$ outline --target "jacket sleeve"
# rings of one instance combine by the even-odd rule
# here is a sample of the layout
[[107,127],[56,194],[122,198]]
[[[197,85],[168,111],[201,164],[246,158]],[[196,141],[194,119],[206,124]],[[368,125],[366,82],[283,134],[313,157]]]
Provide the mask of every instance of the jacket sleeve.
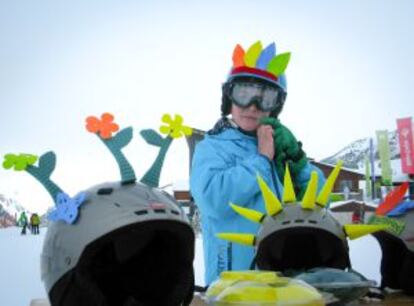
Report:
[[268,184],[272,181],[272,168],[268,159],[264,156],[257,153],[254,153],[241,160],[232,159],[229,155],[221,151],[211,143],[207,142],[202,142],[197,145],[193,158],[190,181],[191,192],[202,213],[214,218],[219,218],[228,216],[234,213],[229,204],[229,202],[242,206],[248,207],[260,193],[260,189],[256,177],[259,173]]

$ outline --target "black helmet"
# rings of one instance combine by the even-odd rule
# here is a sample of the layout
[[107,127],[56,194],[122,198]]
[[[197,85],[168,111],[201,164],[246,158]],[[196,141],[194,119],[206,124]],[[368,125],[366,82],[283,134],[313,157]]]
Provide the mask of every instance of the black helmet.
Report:
[[381,268],[381,275],[382,277],[381,286],[396,289],[402,289],[406,293],[410,295],[414,295],[414,280],[413,276],[414,272],[414,209],[414,200],[404,200],[404,196],[409,187],[408,181],[388,193],[383,202],[377,207],[375,215],[370,218],[369,223],[376,224],[385,224],[390,226],[386,230],[374,234],[380,245],[382,251]]

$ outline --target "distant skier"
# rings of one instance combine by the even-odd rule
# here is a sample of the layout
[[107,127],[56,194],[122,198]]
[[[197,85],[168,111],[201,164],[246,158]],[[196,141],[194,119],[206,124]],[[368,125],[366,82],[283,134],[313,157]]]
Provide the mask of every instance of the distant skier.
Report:
[[32,235],[33,233],[34,235],[39,234],[39,231],[40,219],[37,213],[33,213],[31,216],[30,221]]
[[22,212],[19,218],[19,221],[18,222],[22,228],[21,235],[25,235],[26,233],[26,229],[28,224],[28,220],[25,212]]

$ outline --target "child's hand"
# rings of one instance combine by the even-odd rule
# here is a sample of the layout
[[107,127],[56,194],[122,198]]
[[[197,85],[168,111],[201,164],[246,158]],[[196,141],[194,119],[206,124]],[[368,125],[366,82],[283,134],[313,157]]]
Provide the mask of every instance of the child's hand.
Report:
[[273,136],[273,128],[269,125],[262,125],[257,129],[258,145],[258,149],[259,153],[264,155],[268,157],[270,161],[273,160],[275,153],[275,148]]
[[297,174],[306,164],[307,160],[305,152],[302,149],[301,144],[287,127],[280,123],[279,119],[268,117],[260,119],[263,125],[270,125],[273,129],[274,144],[275,148],[274,158],[278,169],[278,173],[283,174],[284,172],[285,163],[289,162],[290,169],[293,175]]

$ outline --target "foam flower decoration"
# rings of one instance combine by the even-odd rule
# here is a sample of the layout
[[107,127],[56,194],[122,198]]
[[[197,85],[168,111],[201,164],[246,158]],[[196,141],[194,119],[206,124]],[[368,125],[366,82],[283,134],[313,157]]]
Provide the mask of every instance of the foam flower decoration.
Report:
[[55,221],[61,220],[69,224],[73,224],[77,219],[79,212],[79,208],[83,203],[85,199],[86,195],[85,193],[81,193],[74,198],[70,198],[66,193],[62,192],[57,195],[56,202],[56,209],[51,212],[48,216],[48,220]]
[[14,168],[15,171],[21,171],[26,169],[29,165],[33,165],[38,159],[39,158],[35,155],[29,154],[18,154],[18,155],[9,153],[11,154],[6,154],[4,157],[3,166],[5,169],[9,169]]
[[166,134],[173,138],[178,138],[184,136],[190,136],[192,133],[192,128],[183,125],[183,119],[181,115],[176,114],[173,120],[169,114],[164,114],[162,118],[162,122],[166,123],[168,125],[162,125],[159,129],[161,133]]
[[116,132],[119,130],[119,126],[115,123],[113,122],[114,118],[113,114],[107,113],[103,113],[101,116],[101,120],[94,116],[91,116],[87,117],[86,122],[86,128],[89,132],[94,133],[99,133],[100,137],[104,139],[108,139],[112,137],[112,133]]

